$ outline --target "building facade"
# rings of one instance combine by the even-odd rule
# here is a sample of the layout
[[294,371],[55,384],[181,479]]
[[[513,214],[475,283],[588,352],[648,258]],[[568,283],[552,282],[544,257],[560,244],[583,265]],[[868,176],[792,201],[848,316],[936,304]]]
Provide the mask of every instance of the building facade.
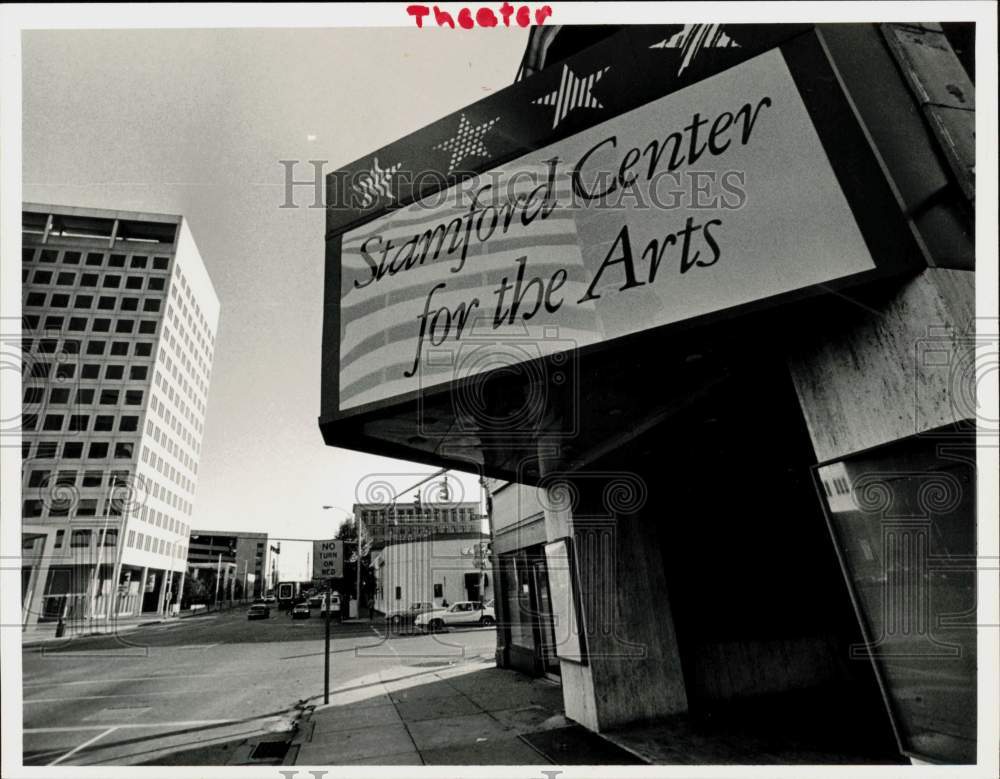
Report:
[[23,288],[22,534],[23,544],[22,593],[24,628],[61,620],[85,630],[89,623],[148,613],[166,613],[179,597],[184,579],[220,305],[187,223],[183,217],[26,203],[23,208],[22,276]]
[[267,594],[268,588],[267,578],[269,546],[267,533],[238,532],[195,529],[191,531],[187,560],[187,575],[195,579],[208,582],[211,590],[207,595],[212,599],[218,590],[220,598],[233,598],[238,593],[241,598],[260,598]]
[[[386,182],[387,196],[351,200],[338,175],[373,170],[370,154],[328,177],[328,245],[321,426],[327,443],[496,478],[492,510],[503,664],[560,676],[566,716],[657,762],[673,760],[677,730],[699,732],[701,762],[903,762],[974,763],[977,755],[977,432],[996,436],[996,421],[976,407],[977,363],[1000,342],[995,323],[977,322],[975,303],[975,87],[940,24],[643,25],[604,30],[575,45],[571,26],[530,44],[521,81],[378,151],[405,168],[440,168],[443,183],[417,191],[409,181]],[[703,173],[743,175],[742,199],[707,198],[682,183]],[[382,272],[364,249],[409,237]],[[488,153],[457,143],[471,123],[488,142]],[[459,167],[481,174],[470,205]],[[449,251],[429,238],[462,226]],[[731,748],[752,731],[757,744],[735,758]],[[655,187],[668,179],[679,191],[671,202]]]
[[375,579],[374,608],[384,614],[403,609],[416,602],[432,603],[436,606],[446,606],[463,600],[486,601],[492,600],[494,590],[489,561],[489,536],[479,533],[444,533],[428,531],[409,530],[396,541],[389,542],[371,556]]
[[386,545],[387,541],[398,542],[411,538],[422,538],[429,532],[442,536],[461,534],[478,534],[483,531],[485,519],[477,502],[440,503],[368,503],[354,504],[352,509],[362,537],[368,541],[373,549],[378,549]]
[[535,487],[496,479],[488,479],[490,497],[490,516],[493,544],[492,566],[497,582],[496,614],[498,627],[497,657],[499,666],[516,669],[535,676],[546,676],[554,680],[560,678],[560,664],[556,652],[556,635],[547,562],[544,549],[547,540],[545,527],[544,498]]
[[451,603],[460,600],[485,600],[492,597],[491,577],[483,560],[489,560],[489,538],[486,520],[478,502],[415,502],[411,503],[374,503],[354,504],[353,511],[365,546],[371,549],[371,562],[375,583],[374,604],[376,609],[384,613],[404,608],[413,602]]

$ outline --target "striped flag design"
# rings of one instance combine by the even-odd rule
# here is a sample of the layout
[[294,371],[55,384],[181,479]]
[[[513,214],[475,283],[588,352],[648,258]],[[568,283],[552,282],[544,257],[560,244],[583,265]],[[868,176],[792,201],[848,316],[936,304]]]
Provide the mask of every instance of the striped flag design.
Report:
[[570,69],[568,65],[564,65],[559,88],[540,98],[533,100],[532,103],[537,105],[554,106],[556,110],[553,119],[553,130],[574,108],[605,108],[592,94],[592,89],[608,70],[610,66],[605,67],[585,77],[578,77]]
[[722,25],[716,24],[688,24],[679,32],[668,38],[653,44],[648,48],[671,49],[681,49],[682,61],[677,74],[679,76],[704,48],[739,48],[739,44],[722,30]]
[[362,207],[367,208],[382,197],[391,202],[394,198],[389,187],[392,176],[401,168],[401,162],[384,169],[379,166],[378,158],[374,157],[372,168],[360,176],[358,182],[351,187],[360,196]]
[[[361,256],[360,246],[375,233],[400,248],[406,241],[456,217],[464,219],[469,207],[450,204],[430,209],[415,203],[372,225],[345,234],[342,249],[341,356],[340,399],[342,409],[365,404],[381,396],[405,393],[419,386],[427,387],[495,367],[484,355],[511,348],[525,359],[543,356],[549,348],[567,348],[599,341],[603,330],[594,304],[590,302],[560,311],[557,342],[550,344],[543,333],[554,330],[553,323],[540,313],[527,331],[522,323],[492,328],[496,297],[491,294],[502,277],[513,278],[518,257],[528,253],[531,272],[545,278],[561,267],[568,274],[561,292],[572,301],[584,296],[590,279],[584,265],[574,210],[558,207],[547,219],[523,228],[516,217],[506,233],[501,226],[487,244],[477,242],[474,232],[464,271],[460,276],[451,272],[459,253],[447,251],[455,232],[450,233],[437,260],[431,255],[417,268],[386,277],[363,289],[354,288],[354,281],[368,276],[368,266]],[[453,337],[433,352],[439,357],[451,354],[443,363],[428,358],[422,362],[419,382],[402,374],[413,364],[419,315],[430,288],[442,281],[449,285],[435,296],[435,305],[454,309],[475,294],[481,301],[460,344]],[[547,175],[545,166],[522,167],[509,192],[502,182],[495,188],[511,196],[525,196]],[[570,177],[559,176],[553,192],[558,202],[565,203],[572,197]]]

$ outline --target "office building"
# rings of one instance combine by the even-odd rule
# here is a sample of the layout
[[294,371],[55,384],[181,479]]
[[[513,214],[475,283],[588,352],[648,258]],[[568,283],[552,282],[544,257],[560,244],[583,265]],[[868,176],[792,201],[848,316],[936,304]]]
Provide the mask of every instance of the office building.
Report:
[[[996,419],[976,405],[977,365],[997,348],[996,323],[975,320],[975,87],[943,24],[675,24],[533,30],[519,80],[327,176],[326,287],[320,423],[327,444],[491,477],[500,663],[560,679],[566,716],[655,763],[974,763],[977,755],[977,698],[976,433],[996,438]],[[440,172],[434,185],[384,173],[385,167]],[[342,184],[378,176],[370,192]]]
[[185,218],[177,216],[26,203],[23,208],[22,278],[23,286],[22,538],[23,542],[22,594],[24,628],[62,620],[84,631],[91,623],[148,613],[165,613],[177,602],[185,574],[219,315],[219,302]]
[[269,545],[267,533],[217,531],[196,529],[191,531],[187,559],[187,572],[190,577],[207,582],[211,589],[208,595],[213,598],[217,587],[221,597],[249,597],[258,598],[266,594],[267,588],[266,576]]

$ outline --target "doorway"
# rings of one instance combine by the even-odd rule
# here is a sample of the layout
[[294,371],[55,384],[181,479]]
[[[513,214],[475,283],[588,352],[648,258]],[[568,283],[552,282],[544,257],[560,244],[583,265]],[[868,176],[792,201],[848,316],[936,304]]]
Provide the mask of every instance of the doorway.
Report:
[[543,543],[505,554],[499,557],[504,620],[502,625],[507,665],[535,676],[545,676],[558,682],[560,676],[560,666],[555,654],[555,636],[547,569]]
[[555,680],[560,677],[560,665],[555,653],[555,635],[546,559],[542,556],[530,558],[532,589],[535,595],[536,623],[538,639],[538,651],[542,674]]
[[673,619],[688,708],[683,727],[718,746],[720,760],[737,744],[747,744],[747,754],[727,762],[756,762],[753,752],[766,751],[770,762],[842,762],[883,763],[900,761],[899,747],[870,661],[851,658],[850,647],[863,641],[812,478],[813,450],[785,365],[756,357],[753,364],[740,369],[678,417],[667,420],[612,453],[617,466],[639,475],[648,487],[648,498],[640,513],[642,522],[650,523],[663,560],[666,586],[664,614]]

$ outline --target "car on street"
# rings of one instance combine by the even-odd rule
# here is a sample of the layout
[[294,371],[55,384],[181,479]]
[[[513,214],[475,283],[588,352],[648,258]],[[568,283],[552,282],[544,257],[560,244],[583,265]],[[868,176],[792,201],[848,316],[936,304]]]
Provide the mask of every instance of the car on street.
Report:
[[[309,609],[319,609],[319,613],[322,615],[326,613],[326,605],[327,595],[323,593],[310,596],[307,601]],[[340,597],[338,593],[334,592],[331,597],[331,614],[334,615],[338,614],[340,610]]]
[[276,599],[274,595],[267,595],[263,600],[266,604],[270,605],[272,604],[276,604]]
[[388,624],[398,628],[404,625],[412,624],[415,619],[426,611],[432,611],[435,605],[429,601],[415,601],[403,609],[398,609],[391,611],[385,615],[385,620]]
[[249,608],[247,614],[247,620],[264,619],[268,619],[270,616],[270,608],[265,602],[254,602]]
[[294,605],[290,611],[290,616],[294,619],[305,619],[309,618],[311,614],[310,610],[309,603],[304,601]]
[[415,618],[414,623],[417,628],[427,631],[437,631],[449,626],[472,625],[488,626],[495,624],[495,616],[494,609],[478,601],[459,601],[446,608],[440,607],[420,614]]

